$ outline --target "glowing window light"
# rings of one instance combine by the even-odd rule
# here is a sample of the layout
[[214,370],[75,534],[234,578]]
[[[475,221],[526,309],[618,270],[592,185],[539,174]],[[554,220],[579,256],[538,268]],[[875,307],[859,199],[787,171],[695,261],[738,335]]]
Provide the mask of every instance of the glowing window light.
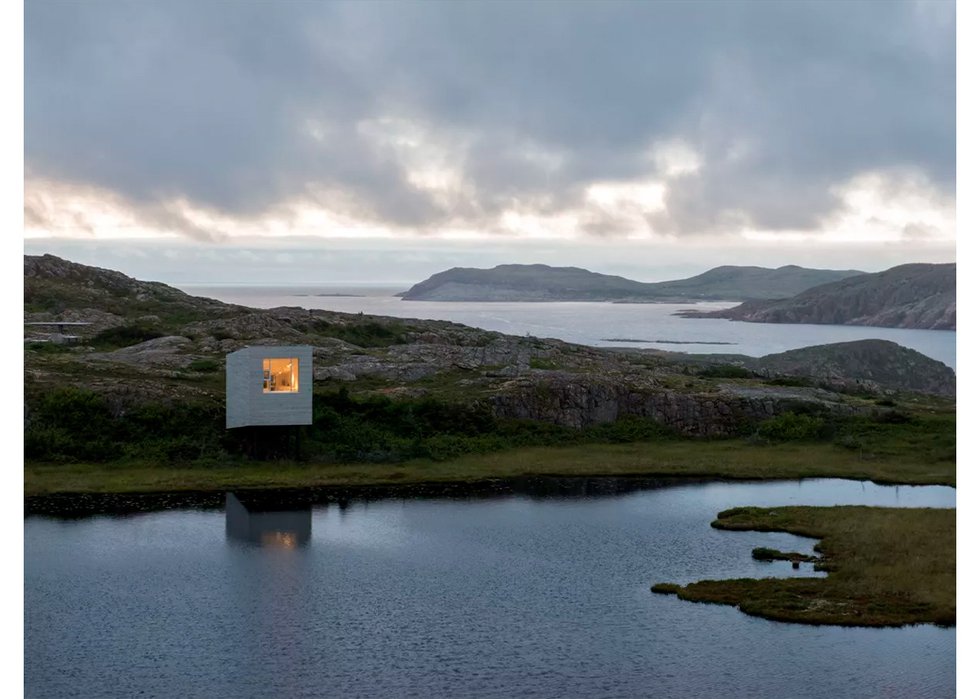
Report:
[[299,362],[298,358],[263,358],[263,393],[278,393],[282,392],[293,393],[298,391],[299,385],[298,376]]

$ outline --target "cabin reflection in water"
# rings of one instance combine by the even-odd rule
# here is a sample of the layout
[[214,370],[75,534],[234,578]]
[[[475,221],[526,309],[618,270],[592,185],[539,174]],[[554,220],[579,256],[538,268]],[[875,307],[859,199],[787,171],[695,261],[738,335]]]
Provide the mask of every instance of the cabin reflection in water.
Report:
[[272,509],[249,501],[244,495],[241,499],[229,491],[226,495],[226,535],[228,539],[258,544],[262,546],[278,548],[294,548],[306,545],[311,538],[312,524],[312,506],[298,509]]

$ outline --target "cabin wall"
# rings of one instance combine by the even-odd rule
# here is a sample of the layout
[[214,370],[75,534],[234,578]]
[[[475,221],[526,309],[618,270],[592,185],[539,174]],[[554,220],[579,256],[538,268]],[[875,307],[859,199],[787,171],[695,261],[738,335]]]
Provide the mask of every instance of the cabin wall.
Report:
[[[226,365],[226,427],[293,425],[312,425],[312,391],[313,385],[312,348],[308,346],[255,346],[228,355]],[[298,381],[300,389],[294,393],[264,393],[262,387],[262,362],[265,357],[296,357],[299,361]]]
[[[252,404],[252,395],[250,389],[252,379],[249,370],[250,355],[240,351],[229,354],[226,358],[226,428],[233,428],[246,426],[251,424]],[[261,365],[260,363],[258,388],[261,392]]]

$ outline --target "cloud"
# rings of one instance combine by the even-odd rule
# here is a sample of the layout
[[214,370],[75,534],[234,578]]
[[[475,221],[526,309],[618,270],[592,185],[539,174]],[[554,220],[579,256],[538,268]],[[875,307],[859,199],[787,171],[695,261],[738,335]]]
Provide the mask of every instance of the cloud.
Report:
[[[864,173],[915,170],[936,191],[951,194],[955,185],[955,10],[952,2],[638,3],[295,3],[194,1],[69,3],[38,0],[25,6],[25,157],[30,188],[90,189],[124,205],[142,225],[213,241],[235,233],[220,222],[297,222],[296,211],[322,210],[323,225],[411,233],[505,229],[515,217],[574,222],[580,233],[600,235],[683,235],[728,233],[734,230],[815,230],[842,205],[838,189]],[[30,205],[24,215],[38,228],[67,205],[56,197],[47,208]],[[594,193],[614,182],[624,207],[596,205]]]

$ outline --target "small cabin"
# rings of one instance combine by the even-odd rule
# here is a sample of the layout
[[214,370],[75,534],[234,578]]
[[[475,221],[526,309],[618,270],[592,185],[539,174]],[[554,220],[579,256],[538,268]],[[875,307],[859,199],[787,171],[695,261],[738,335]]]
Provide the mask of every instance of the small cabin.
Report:
[[226,427],[312,425],[312,347],[303,345],[261,346],[247,347],[226,356]]

